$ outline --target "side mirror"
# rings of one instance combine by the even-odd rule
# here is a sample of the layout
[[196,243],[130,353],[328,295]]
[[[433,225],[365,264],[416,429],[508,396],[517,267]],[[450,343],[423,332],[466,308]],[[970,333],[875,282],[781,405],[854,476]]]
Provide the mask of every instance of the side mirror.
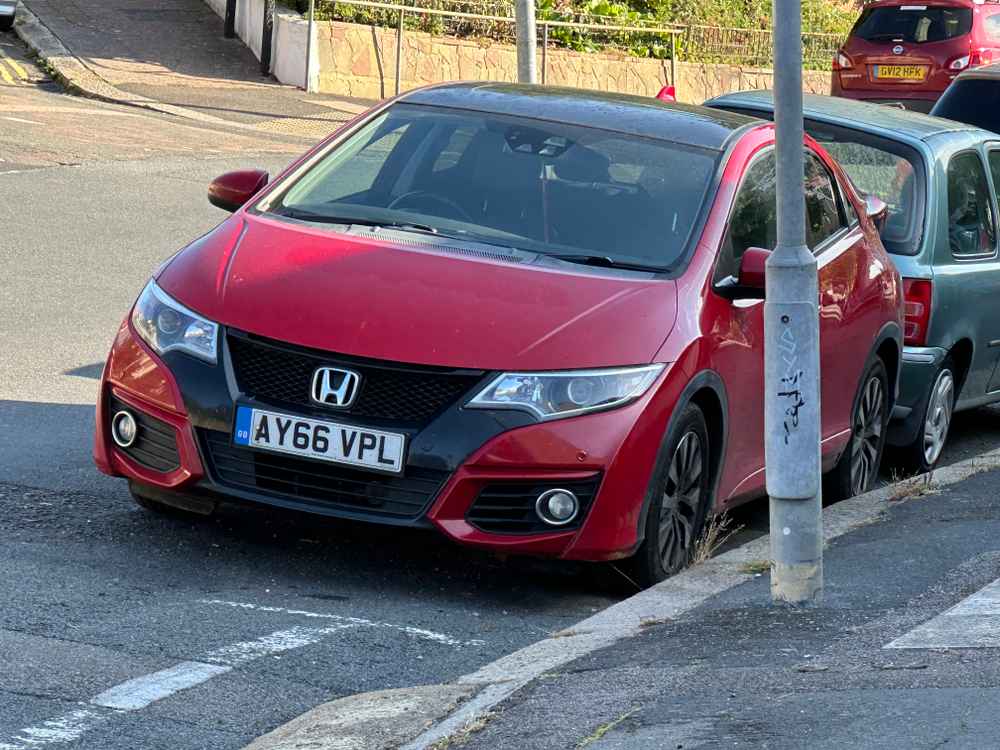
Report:
[[268,183],[269,176],[267,172],[262,170],[240,170],[226,173],[214,179],[210,184],[208,190],[208,199],[211,204],[226,211],[233,212],[237,210],[247,202]]
[[767,260],[772,251],[759,248],[747,248],[742,257],[737,277],[728,277],[715,285],[715,291],[726,299],[733,300],[747,299],[760,300],[765,298],[765,272]]
[[656,96],[657,99],[668,102],[676,102],[676,90],[674,85],[668,85],[661,88],[661,89]]
[[880,233],[884,230],[888,217],[888,205],[878,197],[872,194],[865,195],[866,214],[873,222],[876,228]]

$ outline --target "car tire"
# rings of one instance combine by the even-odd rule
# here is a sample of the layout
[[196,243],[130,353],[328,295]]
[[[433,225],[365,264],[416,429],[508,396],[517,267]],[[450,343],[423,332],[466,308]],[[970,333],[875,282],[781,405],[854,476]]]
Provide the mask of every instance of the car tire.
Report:
[[886,366],[880,358],[876,358],[866,370],[856,395],[851,417],[851,436],[849,442],[836,466],[826,478],[825,485],[827,500],[841,500],[869,491],[877,478],[886,440],[889,415],[889,382]]
[[203,519],[215,514],[215,503],[199,503],[191,509],[158,501],[143,494],[130,484],[129,491],[134,502],[141,508],[147,511],[167,517],[189,519]]
[[711,465],[707,424],[703,413],[695,404],[688,404],[672,428],[651,484],[649,505],[645,523],[644,541],[630,561],[630,569],[638,584],[643,588],[653,585],[676,573],[688,564],[700,538],[711,503]]
[[918,434],[913,442],[896,450],[894,457],[896,466],[906,474],[922,474],[931,471],[937,463],[947,440],[954,412],[958,388],[954,360],[949,356],[944,360],[933,381],[920,418]]

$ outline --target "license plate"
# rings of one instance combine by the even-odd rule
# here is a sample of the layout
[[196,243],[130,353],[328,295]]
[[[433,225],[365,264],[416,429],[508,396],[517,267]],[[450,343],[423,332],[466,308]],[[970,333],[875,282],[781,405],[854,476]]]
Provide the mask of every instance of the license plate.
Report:
[[236,421],[233,439],[235,444],[274,452],[290,454],[380,471],[399,473],[402,471],[406,435],[358,427],[263,410],[241,405],[237,410]]
[[874,78],[879,79],[910,80],[923,81],[926,75],[927,66],[915,65],[874,65]]

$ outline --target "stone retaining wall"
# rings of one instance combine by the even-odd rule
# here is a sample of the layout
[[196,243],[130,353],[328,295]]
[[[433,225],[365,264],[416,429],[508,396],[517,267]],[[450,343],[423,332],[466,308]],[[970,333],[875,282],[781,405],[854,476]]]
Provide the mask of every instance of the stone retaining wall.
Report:
[[[339,22],[317,23],[318,86],[321,92],[375,99],[395,94],[396,30]],[[514,46],[485,40],[462,39],[407,30],[404,34],[401,87],[403,91],[423,85],[456,80],[512,81],[516,79],[516,51]],[[669,79],[670,62],[614,54],[580,53],[562,49],[549,49],[546,58],[546,84],[625,92],[653,96]],[[677,90],[680,101],[698,103],[713,96],[737,90],[770,88],[773,71],[726,65],[677,63]],[[830,72],[805,71],[804,88],[807,92],[827,94],[830,89]],[[539,53],[539,72],[543,62]]]

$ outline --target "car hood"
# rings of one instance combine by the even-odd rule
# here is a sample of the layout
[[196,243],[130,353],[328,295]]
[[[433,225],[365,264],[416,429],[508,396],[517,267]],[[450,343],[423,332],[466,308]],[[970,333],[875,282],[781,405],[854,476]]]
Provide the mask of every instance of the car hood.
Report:
[[177,254],[159,274],[157,281],[166,292],[191,309],[219,323],[273,339],[349,355],[429,365],[496,370],[564,369],[649,363],[672,328],[676,317],[676,286],[674,281],[533,266],[445,251],[417,243],[384,241],[239,213]]

